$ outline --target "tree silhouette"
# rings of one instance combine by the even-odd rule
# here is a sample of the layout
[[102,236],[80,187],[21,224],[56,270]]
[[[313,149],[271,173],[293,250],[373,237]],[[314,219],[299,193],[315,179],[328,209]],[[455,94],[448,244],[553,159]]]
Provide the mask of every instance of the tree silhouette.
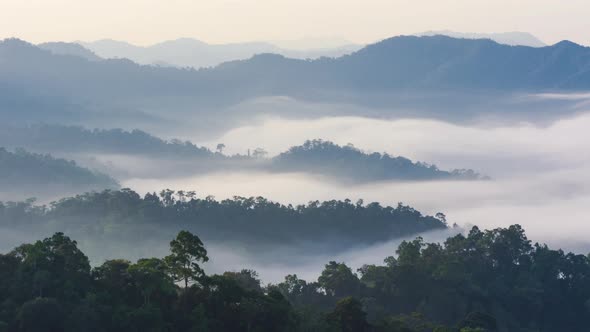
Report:
[[206,249],[199,237],[187,231],[180,231],[176,238],[170,242],[170,246],[171,254],[165,258],[165,260],[173,276],[176,281],[183,281],[186,289],[188,285],[197,281],[205,274],[199,263],[206,262],[209,260]]
[[220,144],[217,144],[216,149],[221,155],[223,153],[223,149],[227,146],[226,145],[222,143],[218,143]]

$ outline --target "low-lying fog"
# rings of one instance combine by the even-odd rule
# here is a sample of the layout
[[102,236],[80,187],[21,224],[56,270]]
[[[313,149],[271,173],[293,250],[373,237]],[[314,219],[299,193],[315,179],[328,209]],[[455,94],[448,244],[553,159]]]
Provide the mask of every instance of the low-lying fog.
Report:
[[284,151],[291,146],[298,145],[307,139],[320,138],[342,145],[350,143],[366,151],[387,152],[393,155],[401,155],[416,160],[434,163],[443,168],[472,168],[486,174],[495,176],[499,175],[508,176],[551,169],[558,169],[581,166],[590,158],[584,152],[590,145],[590,135],[587,130],[590,126],[590,114],[582,114],[577,116],[560,120],[543,127],[527,123],[499,127],[471,126],[462,126],[439,121],[414,119],[389,121],[376,119],[353,117],[331,117],[314,120],[287,120],[271,117],[264,119],[258,124],[236,128],[209,142],[201,142],[202,145],[213,147],[220,142],[226,144],[225,153],[243,153],[254,147],[263,147],[272,155]]
[[[309,139],[320,138],[344,145],[351,143],[363,150],[371,152],[384,152],[438,165],[441,169],[470,168],[493,178],[488,181],[385,182],[358,185],[342,184],[319,177],[303,174],[273,174],[258,172],[202,173],[196,164],[192,176],[175,176],[175,162],[162,160],[140,160],[110,156],[97,156],[99,164],[109,163],[122,174],[121,184],[142,193],[167,189],[196,190],[200,197],[212,195],[219,199],[235,196],[261,196],[286,204],[305,203],[312,200],[344,199],[376,201],[386,205],[407,204],[426,214],[445,213],[449,222],[465,227],[475,224],[483,228],[493,228],[518,223],[524,226],[530,239],[557,247],[582,253],[590,252],[590,162],[590,113],[582,113],[541,126],[521,122],[510,126],[476,125],[461,125],[422,119],[384,120],[354,117],[328,117],[316,119],[286,119],[267,117],[255,123],[229,130],[217,138],[204,140],[195,135],[194,143],[214,149],[217,143],[225,143],[225,154],[246,153],[248,149],[263,147],[272,156]],[[212,259],[207,268],[209,272],[250,268],[257,270],[265,282],[277,282],[290,272],[312,280],[329,260],[344,261],[356,269],[365,263],[379,263],[394,252],[399,240],[391,242],[349,251],[334,257],[323,256],[303,257],[284,248],[262,258],[244,254],[239,248],[213,243],[207,243]],[[157,256],[165,255],[168,239],[159,244],[146,244],[142,253]],[[425,235],[426,240],[442,241],[450,232]],[[1,232],[2,237],[18,235]],[[161,175],[151,176],[156,169]]]
[[[428,120],[404,120],[390,121],[348,117],[311,120],[285,120],[269,118],[256,125],[233,129],[218,139],[206,143],[211,146],[219,141],[226,144],[228,153],[242,153],[250,147],[264,147],[273,155],[310,138],[323,138],[341,144],[352,142],[359,148],[371,151],[386,152],[436,164],[442,168],[472,168],[493,178],[489,181],[384,182],[354,186],[340,184],[304,174],[271,174],[256,172],[218,173],[177,178],[134,178],[123,181],[123,185],[143,193],[167,188],[195,190],[202,196],[213,195],[219,199],[234,196],[262,196],[287,204],[305,203],[311,200],[344,199],[376,201],[386,204],[406,203],[427,214],[444,212],[450,222],[465,226],[475,224],[484,228],[498,227],[518,223],[524,226],[530,239],[564,249],[585,253],[590,251],[590,207],[590,114],[583,114],[542,127],[527,124],[499,127],[469,127]],[[344,260],[356,268],[363,263],[377,263],[394,252],[398,240],[394,242],[348,252],[336,257],[316,257],[303,261],[278,254],[274,263],[243,256],[237,251],[210,245],[213,262],[210,270],[236,269],[244,267],[256,268],[265,281],[276,281],[289,272],[313,278],[321,271],[323,264],[332,259]],[[437,240],[446,237],[438,234],[425,237]]]

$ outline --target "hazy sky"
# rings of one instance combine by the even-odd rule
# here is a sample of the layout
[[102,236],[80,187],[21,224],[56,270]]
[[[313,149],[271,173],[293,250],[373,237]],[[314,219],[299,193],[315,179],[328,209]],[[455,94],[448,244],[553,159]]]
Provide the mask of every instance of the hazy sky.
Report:
[[496,32],[519,31],[531,32],[547,43],[568,39],[590,46],[590,1],[584,0],[347,0],[120,0],[0,0],[0,38],[17,37],[34,42],[57,40],[93,40],[107,38],[126,40],[138,44],[147,44],[180,37],[192,37],[213,43],[233,42],[259,40],[287,40],[305,37],[337,37],[360,43],[366,43],[394,35],[415,33],[430,30],[447,29],[464,32]]

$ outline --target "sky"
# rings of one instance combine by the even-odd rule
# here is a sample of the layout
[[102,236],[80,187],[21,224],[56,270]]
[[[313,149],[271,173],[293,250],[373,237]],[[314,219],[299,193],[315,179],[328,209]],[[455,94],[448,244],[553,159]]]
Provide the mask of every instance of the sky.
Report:
[[481,33],[519,31],[530,32],[548,44],[567,39],[590,46],[590,1],[584,0],[357,0],[123,0],[0,0],[0,38],[16,37],[36,43],[48,41],[91,41],[106,38],[124,40],[141,45],[182,37],[196,38],[211,43],[242,42],[260,40],[295,40],[311,37],[315,38],[345,40],[356,43],[366,43],[401,34],[411,34],[431,30],[449,30]]

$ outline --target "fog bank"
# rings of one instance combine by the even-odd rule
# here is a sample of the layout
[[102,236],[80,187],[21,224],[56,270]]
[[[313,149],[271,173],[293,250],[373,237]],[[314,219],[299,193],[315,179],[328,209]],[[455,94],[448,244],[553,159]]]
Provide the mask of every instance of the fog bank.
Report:
[[419,119],[385,120],[356,117],[325,117],[320,119],[300,120],[271,117],[266,117],[256,124],[242,126],[228,131],[219,137],[208,141],[199,141],[203,145],[213,147],[221,141],[226,145],[226,153],[243,153],[255,147],[262,147],[272,155],[280,153],[291,146],[298,145],[307,139],[320,138],[342,145],[350,143],[366,151],[386,152],[392,155],[402,155],[412,159],[431,162],[444,169],[463,168],[471,168],[491,176],[511,176],[516,174],[581,167],[588,164],[590,157],[586,154],[579,152],[590,149],[590,113],[583,113],[578,115],[561,119],[547,126],[541,126],[523,122],[511,125],[493,126],[482,123],[478,126],[458,125],[440,121]]

